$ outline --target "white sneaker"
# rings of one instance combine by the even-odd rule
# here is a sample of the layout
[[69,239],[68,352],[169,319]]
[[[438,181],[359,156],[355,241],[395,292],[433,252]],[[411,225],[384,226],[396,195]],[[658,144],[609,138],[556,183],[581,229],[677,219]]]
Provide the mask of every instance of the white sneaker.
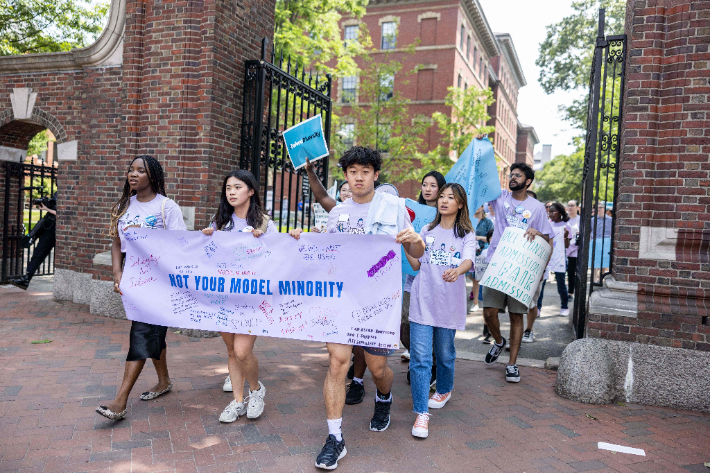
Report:
[[478,305],[474,305],[472,309],[471,308],[471,312],[474,312],[479,310],[479,306]]
[[230,376],[228,374],[227,376],[224,383],[222,388],[224,392],[232,392],[233,390]]
[[532,343],[534,340],[534,336],[532,331],[530,330],[525,330],[522,338],[522,342],[525,343]]
[[559,315],[562,316],[569,316],[569,309],[561,309]]
[[405,350],[401,355],[401,358],[406,360],[410,360],[410,354],[409,350]]
[[256,419],[263,413],[264,409],[264,404],[265,388],[259,380],[259,389],[255,391],[250,391],[249,395],[249,399],[247,411],[247,417],[250,419]]
[[435,394],[429,399],[428,404],[428,408],[443,408],[448,401],[451,397],[451,392],[445,394],[441,394],[435,391]]
[[420,438],[428,438],[428,422],[430,415],[428,414],[418,414],[416,420],[412,429],[412,436]]
[[237,402],[236,400],[232,400],[224,410],[220,416],[218,421],[225,423],[230,423],[236,421],[239,417],[244,415],[248,411],[244,403],[245,402]]

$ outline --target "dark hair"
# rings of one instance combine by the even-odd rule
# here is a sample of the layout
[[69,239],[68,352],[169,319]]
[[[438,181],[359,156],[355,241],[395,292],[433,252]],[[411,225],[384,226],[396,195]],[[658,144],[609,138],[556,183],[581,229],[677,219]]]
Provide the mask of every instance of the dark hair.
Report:
[[535,175],[533,170],[528,164],[519,162],[511,165],[510,170],[511,172],[516,169],[520,170],[525,174],[526,180],[530,179],[531,181],[530,186],[534,180]]
[[226,186],[229,178],[233,177],[246,184],[249,189],[255,192],[250,198],[250,202],[247,214],[247,224],[256,229],[262,226],[264,217],[261,201],[259,195],[259,186],[253,174],[248,171],[239,169],[230,172],[224,179],[219,206],[216,214],[212,220],[218,230],[231,230],[233,226],[232,214],[234,213],[234,209],[227,199],[226,194]]
[[535,199],[537,200],[537,195],[534,191],[530,190],[526,190],[527,194],[531,196]]
[[558,211],[558,212],[561,216],[562,221],[566,222],[569,221],[569,217],[563,205],[557,202],[553,202],[550,206],[550,208],[553,208]]
[[[458,210],[453,230],[455,235],[459,238],[464,238],[469,233],[474,231],[472,224],[470,220],[466,193],[464,189],[460,184],[454,183],[446,183],[439,191],[438,196],[441,196],[444,190],[451,188],[453,192],[457,204],[463,204],[462,208]],[[441,223],[441,215],[438,210],[438,205],[435,219],[429,224],[429,231]]]
[[[132,159],[128,167],[129,172],[132,164],[138,159],[142,159],[150,182],[152,191],[161,195],[166,196],[163,168],[155,157],[148,155],[139,155]],[[137,193],[131,189],[126,175],[122,196],[112,207],[109,234],[110,237],[118,237],[118,231],[117,225],[119,219],[126,213],[129,203],[130,197]]]
[[487,243],[491,244],[490,243],[491,239],[494,233],[494,229],[490,229],[492,230],[489,230],[486,237],[487,239]]
[[369,148],[358,146],[354,146],[343,154],[338,163],[346,175],[348,167],[356,164],[365,166],[370,165],[372,166],[375,172],[380,171],[382,164],[382,157],[378,151]]
[[[429,172],[425,174],[421,181],[422,185],[424,183],[424,179],[428,177],[434,177],[437,182],[437,186],[439,190],[443,187],[446,183],[445,177],[439,172],[434,170]],[[418,203],[426,205],[426,201],[423,197],[421,191],[420,192],[418,200]]]

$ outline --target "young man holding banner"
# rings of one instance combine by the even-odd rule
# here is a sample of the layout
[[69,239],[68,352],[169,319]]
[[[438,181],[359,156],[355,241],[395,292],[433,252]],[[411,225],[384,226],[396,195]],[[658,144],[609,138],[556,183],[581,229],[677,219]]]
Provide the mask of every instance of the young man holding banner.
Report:
[[[555,234],[548,220],[545,206],[526,192],[534,180],[534,172],[531,167],[523,163],[514,163],[510,170],[508,190],[503,190],[501,196],[488,204],[494,209],[496,217],[494,231],[488,253],[489,261],[492,260],[502,235],[508,226],[525,230],[525,237],[532,242],[538,235],[551,245]],[[486,364],[494,364],[507,343],[501,334],[498,314],[500,310],[508,309],[511,324],[510,357],[506,370],[506,381],[511,382],[520,382],[520,375],[516,362],[523,334],[523,318],[530,308],[510,295],[484,285],[483,294],[484,319],[495,341],[485,359]]]
[[[347,151],[339,161],[352,192],[352,198],[330,211],[327,228],[327,233],[369,234],[391,234],[412,258],[418,259],[424,254],[425,244],[421,237],[414,231],[404,204],[404,200],[388,194],[375,192],[375,184],[383,161],[378,151],[356,146]],[[316,460],[316,467],[331,470],[337,468],[337,462],[347,454],[341,428],[342,414],[345,403],[345,381],[353,346],[333,343],[327,343],[329,355],[329,367],[323,389],[329,433],[326,443]],[[394,374],[387,364],[387,357],[395,351],[381,348],[365,347],[365,358],[377,389],[374,414],[370,422],[370,430],[383,431],[389,427],[392,398],[391,389]],[[300,238],[301,229],[295,229],[288,232],[296,239]]]

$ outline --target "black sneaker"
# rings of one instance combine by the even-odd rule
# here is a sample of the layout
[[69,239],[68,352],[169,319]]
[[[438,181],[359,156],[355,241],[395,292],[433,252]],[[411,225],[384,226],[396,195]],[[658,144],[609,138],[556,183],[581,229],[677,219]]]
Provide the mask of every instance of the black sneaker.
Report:
[[482,341],[483,344],[491,344],[492,342],[492,338],[491,334],[487,334]]
[[517,365],[507,365],[506,368],[506,381],[516,383],[520,382],[520,374]]
[[347,378],[352,380],[354,377],[354,362],[350,367],[347,373]]
[[338,460],[342,459],[347,453],[345,446],[344,439],[338,442],[334,435],[330,434],[327,439],[325,444],[320,453],[317,457],[315,462],[315,466],[322,469],[331,470],[336,469],[338,465]]
[[502,345],[500,346],[494,343],[489,351],[485,357],[485,363],[489,365],[493,364],[498,358],[500,354],[503,350],[506,344],[506,340],[503,336]]
[[29,285],[29,279],[26,275],[19,278],[14,279],[10,279],[9,282],[14,286],[24,290],[28,290],[27,289]]
[[373,431],[378,431],[378,432],[386,430],[390,424],[390,412],[392,401],[386,402],[380,402],[376,400],[375,403],[375,411],[370,423],[370,430]]
[[430,382],[430,390],[435,390],[436,388],[436,365],[433,365],[432,368]]
[[358,404],[362,402],[365,396],[364,385],[353,380],[350,384],[346,394],[345,404],[350,405]]

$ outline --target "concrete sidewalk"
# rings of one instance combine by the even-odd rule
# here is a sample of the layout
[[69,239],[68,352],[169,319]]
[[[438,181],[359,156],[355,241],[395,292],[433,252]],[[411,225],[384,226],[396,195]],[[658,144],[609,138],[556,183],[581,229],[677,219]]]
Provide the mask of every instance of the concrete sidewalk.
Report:
[[[267,389],[265,414],[256,421],[242,419],[228,426],[218,423],[218,415],[232,397],[220,389],[226,373],[226,350],[221,339],[192,339],[170,332],[168,356],[174,391],[152,402],[140,402],[138,395],[157,381],[149,362],[131,397],[128,419],[115,423],[93,413],[100,401],[113,398],[121,378],[131,322],[91,316],[83,305],[56,302],[40,285],[27,292],[0,286],[0,471],[113,471],[286,472],[315,471],[313,462],[327,435],[321,387],[328,363],[324,344],[261,338],[255,344],[262,380]],[[632,405],[591,406],[567,401],[553,394],[555,372],[523,367],[521,384],[505,384],[502,365],[488,367],[478,362],[458,360],[455,393],[445,408],[432,414],[429,439],[422,441],[410,436],[414,418],[405,365],[396,354],[389,362],[395,372],[393,422],[385,433],[369,432],[368,425],[373,409],[374,385],[366,378],[367,400],[358,406],[345,406],[344,431],[348,452],[337,471],[435,472],[502,471],[677,471],[710,472],[702,463],[710,461],[710,415],[670,409]],[[646,457],[598,450],[598,441],[644,449]],[[30,344],[38,340],[53,340],[44,344]]]

